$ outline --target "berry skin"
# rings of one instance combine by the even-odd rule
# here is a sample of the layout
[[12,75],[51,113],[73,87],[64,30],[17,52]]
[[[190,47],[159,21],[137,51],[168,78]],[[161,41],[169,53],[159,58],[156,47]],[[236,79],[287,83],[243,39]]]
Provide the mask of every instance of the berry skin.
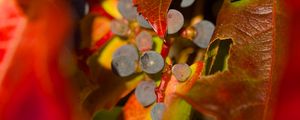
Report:
[[194,0],[182,0],[180,6],[180,7],[185,8],[190,6],[196,1]]
[[118,7],[117,5],[119,11],[124,18],[130,21],[131,21],[135,20],[137,15],[138,15],[137,10],[136,6],[135,8],[132,1],[133,0],[119,0],[118,5]]
[[164,111],[165,111],[166,107],[164,103],[159,103],[155,104],[155,105],[151,110],[151,116],[152,120],[162,120]]
[[112,33],[113,33],[120,36],[127,36],[129,34],[130,30],[129,26],[128,25],[127,21],[123,20],[112,20],[110,26]]
[[211,38],[213,34],[215,28],[214,24],[209,21],[205,20],[202,20],[202,21],[198,23],[194,26],[196,30],[196,36],[193,40],[194,43],[199,47],[203,48],[207,48],[209,44]]
[[177,64],[172,67],[172,72],[175,77],[178,81],[183,82],[187,80],[191,74],[191,70],[189,66],[186,64]]
[[143,31],[139,33],[136,37],[136,42],[137,48],[140,49],[138,50],[142,52],[147,51],[152,49],[153,44],[152,35],[149,33],[145,31]]
[[162,56],[156,52],[154,51],[146,51],[148,52],[144,52],[141,57],[140,60],[139,64],[142,70],[147,73],[150,74],[154,74],[159,72],[163,69],[164,65],[164,60]]
[[136,49],[136,47],[132,45],[124,45],[122,46],[115,51],[113,55],[113,58],[120,56],[127,56],[131,58],[135,61],[137,61],[139,59],[138,52]]
[[113,58],[111,65],[112,69],[114,73],[121,77],[127,77],[135,73],[136,69],[136,65],[133,59],[127,56],[120,56]]
[[169,18],[167,18],[168,34],[174,34],[176,33],[183,27],[184,23],[184,18],[182,14],[178,11],[174,9],[170,9],[167,16]]
[[138,101],[145,107],[150,105],[155,102],[156,98],[155,89],[156,85],[154,81],[152,80],[150,81],[143,81],[139,83],[135,90],[135,94]]

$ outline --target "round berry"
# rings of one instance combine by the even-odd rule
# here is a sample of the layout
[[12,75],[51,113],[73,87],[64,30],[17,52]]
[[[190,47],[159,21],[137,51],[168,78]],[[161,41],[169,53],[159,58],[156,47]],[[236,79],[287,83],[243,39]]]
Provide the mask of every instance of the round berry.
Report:
[[149,74],[154,74],[159,72],[163,69],[164,65],[164,60],[161,55],[154,51],[148,51],[143,53],[140,59],[140,66],[143,71]]
[[135,94],[137,99],[139,102],[140,103],[144,106],[145,106],[145,107],[150,105],[155,102],[156,98],[155,90],[156,86],[155,82],[151,80],[152,81],[143,81],[139,83],[135,90]]

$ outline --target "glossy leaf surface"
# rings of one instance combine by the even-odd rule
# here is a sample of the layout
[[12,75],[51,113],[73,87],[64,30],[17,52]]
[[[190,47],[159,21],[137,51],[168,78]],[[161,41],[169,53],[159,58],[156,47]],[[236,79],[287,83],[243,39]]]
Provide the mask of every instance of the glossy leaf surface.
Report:
[[165,35],[167,30],[167,12],[172,1],[173,0],[133,0],[133,2],[137,7],[138,12],[142,14],[146,20],[148,20],[155,32],[162,38],[164,38]]

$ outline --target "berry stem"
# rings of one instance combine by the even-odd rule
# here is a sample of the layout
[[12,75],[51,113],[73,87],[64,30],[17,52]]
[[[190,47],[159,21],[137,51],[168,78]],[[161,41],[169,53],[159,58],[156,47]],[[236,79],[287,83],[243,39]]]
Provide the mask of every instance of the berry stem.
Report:
[[99,49],[105,45],[113,36],[113,34],[111,31],[109,32],[100,39],[91,47],[87,49],[84,49],[79,52],[78,63],[79,67],[88,75],[90,75],[90,71],[87,64],[86,63],[87,60],[89,56],[90,56],[94,53]]
[[111,40],[112,36],[113,38],[113,33],[110,31],[106,34],[93,45],[90,49],[93,53],[94,52],[101,48],[103,46],[110,40]]
[[90,4],[90,6],[91,6],[89,11],[90,13],[99,14],[100,16],[104,16],[111,20],[114,19],[115,19],[115,18],[105,11],[101,5],[97,4]]
[[164,40],[163,43],[162,47],[161,54],[164,59],[166,59],[169,53],[170,47],[170,41],[168,40]]
[[168,84],[171,79],[171,74],[172,76],[171,71],[172,65],[167,65],[164,70],[162,75],[162,79],[160,84],[155,90],[155,91],[157,98],[157,103],[164,102],[165,94],[166,89]]
[[171,78],[172,73],[171,72],[172,65],[168,65],[166,61],[166,59],[169,53],[170,47],[171,43],[170,45],[170,40],[164,40],[163,43],[161,53],[162,57],[163,57],[166,64],[166,66],[163,71],[162,75],[162,79],[160,85],[155,89],[156,97],[157,95],[157,100],[158,104],[160,102],[164,102],[165,95],[165,91],[169,82]]

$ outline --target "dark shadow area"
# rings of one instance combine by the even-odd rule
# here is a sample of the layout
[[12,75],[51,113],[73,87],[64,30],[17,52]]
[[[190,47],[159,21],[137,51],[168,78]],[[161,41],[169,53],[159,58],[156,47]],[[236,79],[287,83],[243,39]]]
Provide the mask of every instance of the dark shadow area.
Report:
[[220,40],[218,39],[214,41],[209,47],[207,54],[206,64],[205,75],[210,75],[215,73],[219,71],[223,71],[225,70],[228,63],[227,62],[229,57],[229,53],[232,42],[233,43],[231,39]]

